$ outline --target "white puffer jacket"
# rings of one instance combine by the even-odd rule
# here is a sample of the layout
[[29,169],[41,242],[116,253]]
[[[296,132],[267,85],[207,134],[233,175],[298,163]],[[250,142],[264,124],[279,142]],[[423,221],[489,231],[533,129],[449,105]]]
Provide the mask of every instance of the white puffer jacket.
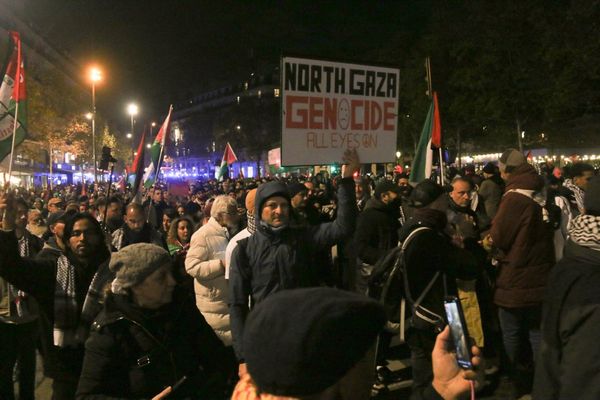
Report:
[[232,342],[228,302],[228,284],[224,277],[225,271],[221,261],[225,259],[225,252],[228,242],[227,229],[219,224],[212,216],[208,222],[193,234],[189,250],[185,260],[186,272],[194,278],[194,286],[196,298],[196,305],[209,324],[225,345],[230,346]]

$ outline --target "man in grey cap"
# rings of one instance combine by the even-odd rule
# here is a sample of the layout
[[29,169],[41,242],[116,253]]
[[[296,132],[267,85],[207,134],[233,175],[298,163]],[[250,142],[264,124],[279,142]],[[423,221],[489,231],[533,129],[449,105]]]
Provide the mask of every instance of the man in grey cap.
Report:
[[509,149],[502,154],[499,161],[499,167],[502,177],[506,182],[506,187],[490,232],[491,239],[498,252],[498,268],[495,291],[493,299],[498,308],[498,313],[506,352],[510,362],[516,391],[524,393],[530,382],[523,382],[523,374],[517,374],[514,368],[519,356],[524,353],[520,347],[522,343],[529,343],[535,359],[539,347],[541,334],[540,329],[542,302],[550,269],[554,263],[553,228],[543,220],[543,207],[538,202],[538,193],[544,188],[544,180],[517,150]]

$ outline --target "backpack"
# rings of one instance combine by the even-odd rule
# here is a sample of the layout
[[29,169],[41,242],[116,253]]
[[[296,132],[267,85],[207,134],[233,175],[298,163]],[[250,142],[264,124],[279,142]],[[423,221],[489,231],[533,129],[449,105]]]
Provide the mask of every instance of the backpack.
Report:
[[[377,300],[383,304],[390,321],[399,324],[400,332],[400,340],[404,342],[404,334],[408,326],[423,330],[439,331],[445,324],[445,318],[422,306],[421,303],[441,275],[444,282],[444,288],[446,288],[446,277],[441,271],[436,272],[421,294],[415,300],[410,290],[408,271],[405,264],[405,252],[412,239],[419,233],[433,229],[426,227],[418,227],[411,232],[405,240],[396,247],[388,251],[376,264],[368,284],[368,296]],[[408,302],[410,313],[407,317],[406,308]]]

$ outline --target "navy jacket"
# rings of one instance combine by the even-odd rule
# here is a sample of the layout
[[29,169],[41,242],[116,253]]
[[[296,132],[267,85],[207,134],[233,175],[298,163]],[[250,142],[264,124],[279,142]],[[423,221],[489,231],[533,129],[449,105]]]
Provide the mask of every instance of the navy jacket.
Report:
[[262,205],[269,197],[282,196],[289,199],[286,186],[275,181],[259,186],[255,199],[256,211],[257,231],[249,237],[240,241],[233,253],[230,268],[230,314],[234,347],[239,360],[243,360],[243,352],[242,339],[245,320],[249,310],[248,301],[255,305],[273,293],[286,289],[314,286],[318,280],[315,267],[310,261],[316,252],[332,246],[337,242],[352,235],[356,226],[357,211],[355,197],[354,181],[350,178],[340,180],[338,192],[338,211],[336,219],[332,222],[311,226],[285,229],[275,233],[267,226],[260,223]]

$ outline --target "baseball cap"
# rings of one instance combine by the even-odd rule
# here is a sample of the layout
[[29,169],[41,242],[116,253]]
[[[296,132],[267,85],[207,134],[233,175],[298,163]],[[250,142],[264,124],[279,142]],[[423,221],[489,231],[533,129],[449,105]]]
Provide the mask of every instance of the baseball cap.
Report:
[[510,148],[512,149],[506,149],[499,159],[498,166],[501,172],[506,172],[507,167],[513,169],[521,165],[526,163],[527,161],[523,153],[518,150]]

